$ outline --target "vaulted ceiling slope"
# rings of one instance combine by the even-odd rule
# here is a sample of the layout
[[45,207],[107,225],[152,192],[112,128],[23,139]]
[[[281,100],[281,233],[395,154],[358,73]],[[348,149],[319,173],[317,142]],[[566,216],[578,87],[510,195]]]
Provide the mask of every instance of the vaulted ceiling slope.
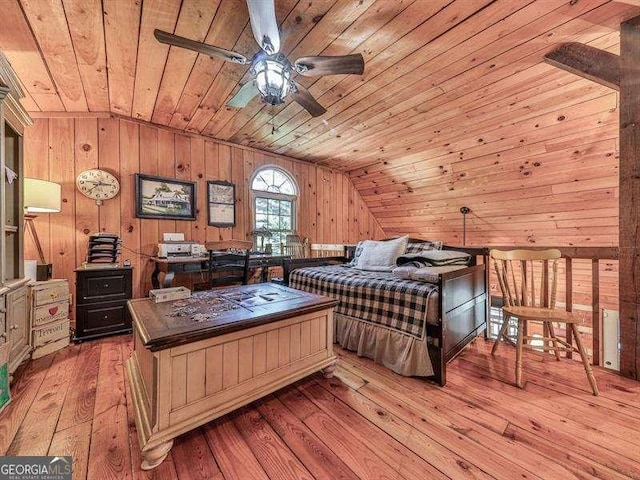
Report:
[[[156,42],[152,32],[155,28],[236,51],[250,58],[257,50],[244,0],[1,0],[0,46],[29,92],[24,105],[32,112],[109,112],[298,158],[346,171],[387,233],[433,233],[451,241],[461,241],[459,206],[471,206],[470,232],[473,244],[537,242],[544,238],[546,244],[617,244],[617,118],[617,93],[543,63],[543,55],[564,42],[573,41],[619,53],[619,23],[640,13],[639,0],[275,0],[284,53],[294,59],[302,55],[342,55],[359,52],[366,59],[364,76],[296,77],[328,111],[323,117],[313,118],[295,102],[271,108],[257,98],[240,110],[224,106],[248,77],[248,68]],[[575,220],[579,204],[583,210],[579,225]]]

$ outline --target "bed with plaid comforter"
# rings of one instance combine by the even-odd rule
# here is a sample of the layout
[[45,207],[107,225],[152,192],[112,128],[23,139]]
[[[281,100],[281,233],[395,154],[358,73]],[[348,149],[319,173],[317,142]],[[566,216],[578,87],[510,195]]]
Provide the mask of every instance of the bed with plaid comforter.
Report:
[[318,267],[304,267],[292,271],[289,280],[290,287],[338,299],[339,303],[335,311],[340,314],[391,329],[424,340],[426,333],[425,323],[429,312],[437,312],[437,292],[438,288],[436,284],[399,279],[389,272],[375,272],[358,270],[347,265],[330,265]]

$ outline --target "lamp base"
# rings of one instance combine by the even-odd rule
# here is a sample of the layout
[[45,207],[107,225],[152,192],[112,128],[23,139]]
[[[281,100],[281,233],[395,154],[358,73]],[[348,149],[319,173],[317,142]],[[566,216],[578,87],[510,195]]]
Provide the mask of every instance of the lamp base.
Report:
[[36,267],[36,281],[46,281],[52,279],[52,264],[38,264]]

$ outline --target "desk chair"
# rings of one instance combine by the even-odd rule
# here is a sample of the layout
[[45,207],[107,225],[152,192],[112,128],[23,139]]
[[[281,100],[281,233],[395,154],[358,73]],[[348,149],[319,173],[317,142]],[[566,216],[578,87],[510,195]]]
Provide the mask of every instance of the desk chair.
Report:
[[233,253],[231,252],[219,253],[209,249],[209,268],[208,273],[209,277],[208,281],[210,289],[224,286],[239,285],[247,285],[249,277],[249,258],[250,252],[248,249],[243,253]]
[[[522,250],[502,251],[494,249],[490,251],[503,297],[503,322],[491,352],[495,354],[502,338],[516,347],[516,385],[523,389],[522,374],[522,348],[541,349],[545,352],[552,351],[560,362],[560,351],[569,351],[576,352],[580,355],[587,377],[594,395],[598,395],[598,388],[577,327],[578,319],[570,312],[555,308],[556,298],[558,261],[562,253],[556,249],[538,251]],[[555,336],[554,323],[570,326],[576,346]],[[543,326],[543,337],[528,336],[528,322],[541,322]],[[517,319],[517,335],[515,343],[506,333],[512,317]],[[542,346],[532,346],[530,342],[535,339],[542,342]],[[539,275],[539,291],[536,292],[536,275]]]

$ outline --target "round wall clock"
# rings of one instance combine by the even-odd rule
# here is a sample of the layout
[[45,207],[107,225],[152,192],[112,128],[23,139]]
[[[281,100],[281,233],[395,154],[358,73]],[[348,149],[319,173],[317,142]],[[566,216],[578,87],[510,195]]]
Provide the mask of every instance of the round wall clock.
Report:
[[99,169],[90,169],[80,173],[76,179],[76,185],[79,191],[87,197],[95,200],[98,205],[102,204],[104,200],[110,199],[114,197],[118,194],[120,187],[118,179],[110,173]]

